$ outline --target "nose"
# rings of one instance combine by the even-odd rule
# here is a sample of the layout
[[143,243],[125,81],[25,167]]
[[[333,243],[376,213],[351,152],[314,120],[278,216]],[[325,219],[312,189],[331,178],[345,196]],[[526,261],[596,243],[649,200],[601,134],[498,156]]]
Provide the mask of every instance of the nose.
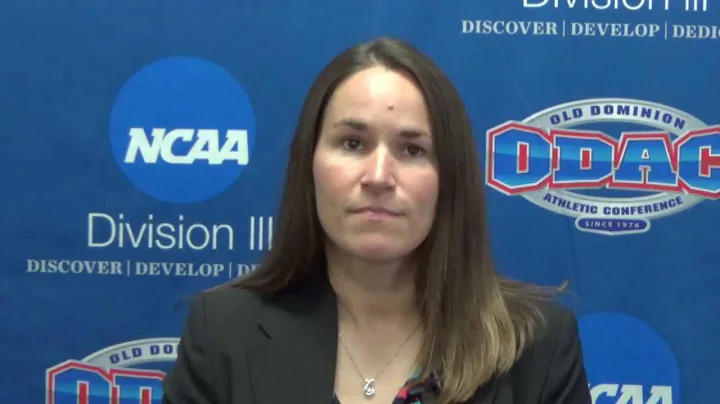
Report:
[[388,148],[384,146],[377,146],[373,152],[367,155],[366,166],[365,172],[362,181],[362,185],[373,190],[383,190],[392,188],[396,185],[395,178],[397,168],[395,158]]

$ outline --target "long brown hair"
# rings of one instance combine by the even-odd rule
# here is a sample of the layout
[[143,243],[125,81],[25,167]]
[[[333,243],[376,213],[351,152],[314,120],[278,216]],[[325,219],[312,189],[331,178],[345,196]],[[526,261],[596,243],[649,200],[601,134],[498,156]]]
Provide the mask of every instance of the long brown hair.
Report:
[[273,246],[256,271],[233,282],[228,286],[249,289],[262,294],[278,293],[300,285],[319,271],[326,270],[324,247],[325,236],[316,211],[312,167],[313,156],[328,99],[343,80],[359,70],[379,65],[404,73],[413,79],[424,95],[429,111],[434,149],[437,155],[440,185],[434,222],[427,238],[419,248],[420,263],[416,286],[425,323],[425,337],[419,360],[426,377],[434,370],[443,382],[439,404],[467,401],[479,387],[510,368],[534,339],[543,320],[535,300],[549,296],[546,289],[504,279],[496,273],[491,260],[485,208],[484,185],[470,121],[458,92],[451,82],[433,62],[408,43],[390,38],[379,38],[348,49],[332,60],[312,85],[303,106],[292,142]]

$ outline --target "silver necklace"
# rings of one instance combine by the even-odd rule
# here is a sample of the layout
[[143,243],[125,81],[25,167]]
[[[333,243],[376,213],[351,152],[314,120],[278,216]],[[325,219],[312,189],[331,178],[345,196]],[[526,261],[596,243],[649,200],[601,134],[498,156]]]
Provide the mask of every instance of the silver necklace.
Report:
[[356,363],[338,332],[338,337],[340,342],[351,361],[356,371],[364,383],[363,388],[364,394],[366,398],[372,398],[376,391],[375,384],[377,379],[383,374],[386,369],[394,360],[398,356],[402,349],[417,331],[422,323],[419,323],[406,339],[400,346],[396,352],[375,377],[367,378],[363,376]]

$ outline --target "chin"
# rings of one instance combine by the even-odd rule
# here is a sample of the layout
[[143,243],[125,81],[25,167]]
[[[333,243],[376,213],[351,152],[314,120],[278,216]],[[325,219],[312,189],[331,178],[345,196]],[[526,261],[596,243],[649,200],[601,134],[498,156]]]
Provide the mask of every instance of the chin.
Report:
[[359,243],[350,247],[349,249],[353,255],[364,260],[376,262],[383,262],[401,259],[403,258],[412,252],[412,248],[407,248],[407,246],[399,246],[389,241],[385,242]]

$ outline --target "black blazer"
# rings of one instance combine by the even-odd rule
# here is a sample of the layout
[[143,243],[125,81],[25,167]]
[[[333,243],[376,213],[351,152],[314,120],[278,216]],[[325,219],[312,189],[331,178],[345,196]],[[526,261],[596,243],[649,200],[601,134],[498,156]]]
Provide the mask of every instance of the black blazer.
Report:
[[[271,298],[261,298],[240,289],[219,289],[201,294],[193,301],[178,349],[177,361],[164,380],[163,404],[330,404],[333,398],[338,328],[335,295],[326,280],[297,292]],[[575,316],[568,310],[548,302],[542,309],[548,321],[550,332],[542,336],[521,358],[509,373],[496,378],[480,388],[469,402],[473,404],[587,404],[591,403]]]

